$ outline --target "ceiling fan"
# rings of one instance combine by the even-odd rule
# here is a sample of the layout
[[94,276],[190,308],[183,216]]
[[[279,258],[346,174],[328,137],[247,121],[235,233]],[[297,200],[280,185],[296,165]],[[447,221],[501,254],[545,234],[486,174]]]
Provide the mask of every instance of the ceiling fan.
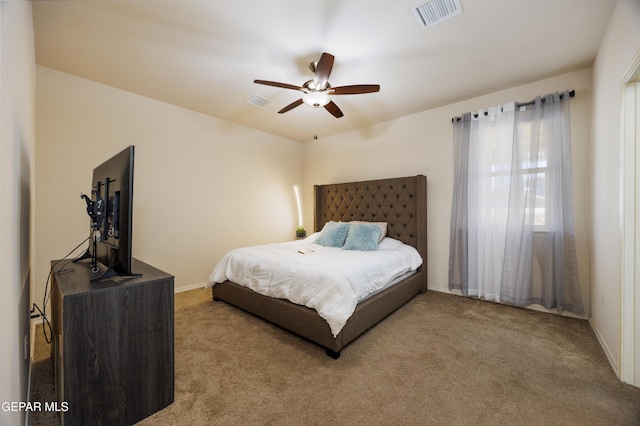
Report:
[[319,61],[310,63],[310,70],[314,73],[314,78],[306,82],[301,86],[263,80],[254,80],[254,83],[283,88],[302,91],[303,93],[302,97],[277,112],[284,113],[304,103],[315,108],[323,107],[336,118],[340,118],[344,115],[338,106],[331,100],[330,95],[345,95],[360,94],[377,92],[381,89],[379,85],[354,85],[335,87],[331,87],[328,81],[334,62],[334,56],[328,53],[322,53]]

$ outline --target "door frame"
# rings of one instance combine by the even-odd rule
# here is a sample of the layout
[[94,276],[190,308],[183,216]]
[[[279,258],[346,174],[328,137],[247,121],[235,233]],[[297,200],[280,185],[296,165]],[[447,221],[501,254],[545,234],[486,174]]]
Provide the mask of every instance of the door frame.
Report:
[[640,322],[635,319],[640,317],[640,130],[640,50],[625,73],[622,80],[622,156],[621,192],[622,206],[622,264],[620,335],[620,367],[619,376],[622,381],[640,387]]

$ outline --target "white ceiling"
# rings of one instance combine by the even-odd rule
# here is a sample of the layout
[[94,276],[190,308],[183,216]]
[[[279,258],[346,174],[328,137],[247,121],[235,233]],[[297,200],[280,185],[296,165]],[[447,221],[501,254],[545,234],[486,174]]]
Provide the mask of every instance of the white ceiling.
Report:
[[[73,1],[45,0],[33,2],[36,63],[50,68],[301,142],[385,121],[510,87],[591,66],[616,0],[461,0],[463,13],[430,29],[422,30],[410,10],[420,0],[111,0]],[[254,78],[300,85],[314,76],[307,66],[324,52],[336,55],[330,85],[381,84],[379,93],[333,97],[345,116],[337,120],[326,111],[302,105],[282,115],[276,112],[300,97],[302,92],[254,84]],[[245,101],[256,94],[271,100],[272,104],[260,109]]]

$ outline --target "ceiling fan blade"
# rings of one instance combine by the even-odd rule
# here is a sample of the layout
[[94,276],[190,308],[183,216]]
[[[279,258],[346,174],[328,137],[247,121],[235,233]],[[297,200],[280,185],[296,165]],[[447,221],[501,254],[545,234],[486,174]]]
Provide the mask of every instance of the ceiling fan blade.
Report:
[[302,99],[298,99],[298,100],[290,104],[279,111],[277,112],[281,114],[286,112],[302,104],[303,102],[303,100]]
[[333,66],[334,60],[334,56],[330,54],[326,53],[322,53],[321,57],[317,64],[315,68],[315,75],[314,79],[315,87],[322,89],[326,87]]
[[343,86],[331,88],[331,94],[340,95],[360,94],[377,92],[381,89],[379,85],[350,85],[348,86]]
[[271,86],[288,89],[297,90],[302,90],[303,88],[299,86],[289,84],[270,81],[262,80],[254,80],[254,83],[259,84]]
[[334,117],[339,118],[343,116],[344,115],[338,106],[332,101],[330,101],[324,108],[331,113]]

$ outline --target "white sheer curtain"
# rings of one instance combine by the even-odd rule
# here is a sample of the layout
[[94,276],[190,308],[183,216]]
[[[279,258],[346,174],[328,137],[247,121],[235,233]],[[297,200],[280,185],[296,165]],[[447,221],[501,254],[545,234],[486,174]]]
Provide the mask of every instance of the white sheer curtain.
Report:
[[573,217],[569,112],[569,94],[551,94],[522,105],[510,103],[473,114],[467,113],[454,123],[454,193],[452,211],[450,253],[449,288],[460,290],[466,295],[522,306],[532,304],[580,313],[584,312],[579,289],[575,248]]

